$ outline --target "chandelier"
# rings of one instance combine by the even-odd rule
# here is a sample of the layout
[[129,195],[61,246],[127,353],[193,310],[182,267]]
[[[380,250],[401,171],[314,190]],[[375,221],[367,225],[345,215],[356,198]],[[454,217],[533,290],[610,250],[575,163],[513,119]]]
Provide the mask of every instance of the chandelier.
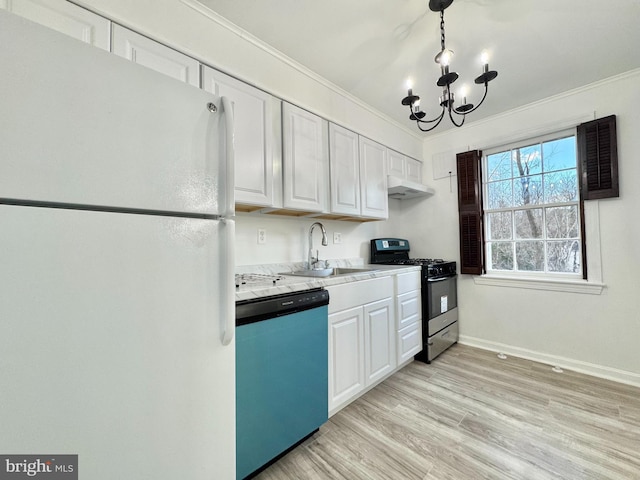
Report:
[[[437,86],[442,87],[442,93],[438,100],[441,110],[440,114],[432,119],[425,119],[426,113],[420,109],[420,97],[413,94],[411,83],[408,84],[408,95],[402,99],[402,105],[409,106],[410,112],[409,119],[415,121],[421,131],[427,132],[436,128],[447,113],[452,123],[457,127],[461,127],[464,123],[467,114],[472,112],[479,108],[487,96],[489,82],[497,77],[497,71],[489,70],[487,55],[484,51],[482,57],[483,69],[482,74],[475,78],[475,84],[484,84],[484,94],[479,104],[467,103],[466,92],[460,94],[464,101],[458,106],[454,108],[455,98],[450,86],[458,79],[458,74],[449,68],[453,52],[447,49],[445,43],[445,34],[444,11],[454,0],[429,0],[429,7],[431,11],[440,13],[441,50],[435,57],[435,62],[440,65],[441,75],[437,82]],[[423,127],[422,124],[433,124],[428,127]],[[459,121],[455,121],[457,116]]]

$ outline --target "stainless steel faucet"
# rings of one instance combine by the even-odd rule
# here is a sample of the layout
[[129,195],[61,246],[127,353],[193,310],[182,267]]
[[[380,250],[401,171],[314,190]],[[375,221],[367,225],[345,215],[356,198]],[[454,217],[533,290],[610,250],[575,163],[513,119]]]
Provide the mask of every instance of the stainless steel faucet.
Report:
[[309,243],[308,266],[309,270],[322,267],[316,267],[319,262],[318,254],[318,250],[316,250],[316,257],[313,256],[313,238],[312,236],[314,228],[316,225],[320,227],[322,232],[322,245],[327,247],[328,241],[326,231],[324,226],[320,222],[316,222],[311,225],[309,232]]

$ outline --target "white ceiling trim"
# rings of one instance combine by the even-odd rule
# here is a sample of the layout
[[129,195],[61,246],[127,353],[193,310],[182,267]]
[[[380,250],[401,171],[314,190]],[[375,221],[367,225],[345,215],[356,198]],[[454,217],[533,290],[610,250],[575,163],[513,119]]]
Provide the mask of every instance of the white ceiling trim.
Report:
[[[423,141],[424,137],[414,130],[398,122],[382,112],[374,108],[335,84],[299,63],[290,57],[284,54],[227,19],[216,12],[205,6],[196,0],[180,0],[183,4],[191,8],[212,21],[225,28],[234,34],[303,74],[309,78],[334,92],[346,98],[350,101],[374,115],[402,130],[417,139]],[[251,79],[239,79],[245,81],[255,84]],[[290,100],[296,104],[295,99]],[[233,72],[224,72],[226,73],[233,74]]]

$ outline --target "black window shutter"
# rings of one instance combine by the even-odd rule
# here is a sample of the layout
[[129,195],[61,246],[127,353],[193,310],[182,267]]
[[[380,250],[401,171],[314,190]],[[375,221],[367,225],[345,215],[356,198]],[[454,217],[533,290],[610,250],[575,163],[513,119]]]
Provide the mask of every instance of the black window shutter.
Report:
[[483,224],[481,166],[481,151],[476,150],[457,154],[456,158],[457,166],[458,188],[459,223],[460,229],[460,273],[479,275],[484,272]]
[[616,116],[613,115],[581,124],[577,128],[578,155],[581,172],[581,188],[582,198],[586,200],[619,197],[618,167],[616,133]]

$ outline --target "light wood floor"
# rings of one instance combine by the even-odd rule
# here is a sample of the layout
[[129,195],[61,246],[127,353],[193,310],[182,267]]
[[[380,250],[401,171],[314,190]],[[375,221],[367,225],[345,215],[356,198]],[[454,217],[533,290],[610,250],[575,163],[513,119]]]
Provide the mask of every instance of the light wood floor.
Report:
[[572,480],[593,479],[640,479],[640,389],[572,372],[554,373],[549,366],[512,357],[500,361],[494,353],[456,344],[430,365],[417,362],[412,363],[335,415],[310,439],[256,477],[260,480],[363,479],[397,480],[552,479]]

